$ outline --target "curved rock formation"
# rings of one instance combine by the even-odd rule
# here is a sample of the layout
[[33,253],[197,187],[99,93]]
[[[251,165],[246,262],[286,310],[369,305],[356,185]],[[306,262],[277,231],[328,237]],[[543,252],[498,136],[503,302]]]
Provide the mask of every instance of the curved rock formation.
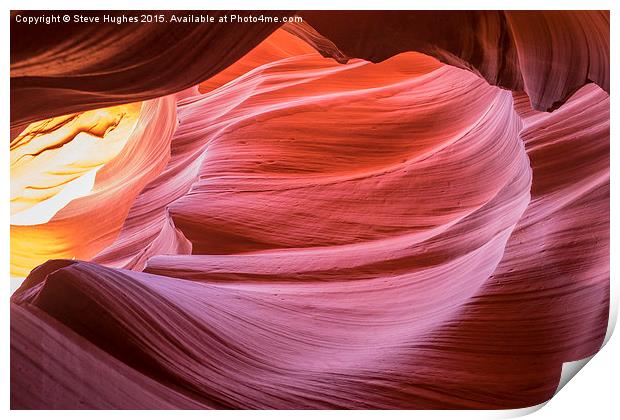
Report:
[[[12,182],[12,203],[18,212],[27,203],[37,202],[39,207],[28,208],[32,215],[18,219],[11,226],[11,276],[25,277],[31,269],[51,258],[89,259],[112,242],[116,237],[136,196],[150,180],[160,172],[169,158],[170,140],[177,124],[175,102],[171,96],[138,104],[139,110],[132,127],[117,137],[128,137],[120,140],[114,138],[117,127],[102,127],[101,138],[91,128],[79,127],[81,114],[70,117],[76,124],[66,123],[49,136],[43,131],[36,131],[38,125],[31,126],[34,130],[12,142],[17,159],[11,165]],[[123,141],[122,150],[115,150],[116,155],[107,162],[101,160],[103,154],[114,141]],[[66,187],[68,180],[88,184],[79,190]],[[99,111],[87,118],[99,118],[103,112]],[[63,201],[50,205],[50,201],[59,197]]]
[[593,82],[609,93],[610,74],[609,67],[609,11],[418,11],[410,14],[397,11],[342,11],[332,12],[308,11],[300,14],[312,27],[335,44],[346,55],[378,62],[405,51],[418,51],[435,57],[447,64],[469,69],[493,84],[512,90],[523,90],[528,94],[534,109],[551,110],[565,102],[567,98],[587,83]]
[[[59,22],[48,25],[28,25],[16,22],[13,16],[17,14],[34,17],[41,14],[35,11],[12,12],[11,31],[11,127],[55,116],[131,102],[144,101],[179,91],[197,84],[232,64],[282,24],[276,23],[262,23],[242,24],[242,31],[237,25],[201,22],[132,24]],[[121,11],[80,11],[82,15],[99,16],[102,20],[104,14],[116,18],[129,13]],[[168,21],[173,14],[180,18],[192,16],[192,11],[160,12]],[[216,11],[210,13],[217,23],[219,17],[230,12]],[[275,16],[287,16],[293,12],[269,12]],[[75,11],[57,11],[61,15],[66,14],[73,16]],[[234,14],[247,15],[245,10]],[[133,17],[140,18],[139,12]]]
[[[489,83],[513,90],[526,90],[535,109],[550,110],[564,103],[569,96],[585,84],[593,81],[609,93],[609,12],[601,11],[489,11],[420,11],[404,13],[399,11],[306,11],[298,13],[309,25],[286,24],[289,30],[309,42],[322,53],[343,62],[349,57],[378,62],[405,51],[416,51],[433,56],[445,63],[470,70],[486,79]],[[26,25],[11,21],[11,127],[18,127],[42,119],[80,111],[155,98],[189,88],[216,74],[235,62],[280,26],[283,18],[295,12],[267,12],[280,21],[245,24],[218,23],[219,17],[230,12],[209,12],[215,23],[184,23],[114,24],[62,23],[46,25]],[[192,15],[192,11],[162,12],[167,21],[174,14],[180,17]],[[26,16],[36,16],[37,12],[11,12]],[[124,12],[104,12],[115,18]],[[234,14],[245,15],[262,13],[241,11]],[[102,16],[103,12],[87,12]]]
[[[40,262],[11,298],[12,408],[373,408],[377,409],[522,408],[549,400],[558,385],[562,363],[593,355],[603,343],[609,310],[609,94],[589,80],[606,87],[608,63],[608,14],[592,12],[540,13],[529,20],[538,28],[525,32],[525,12],[385,13],[394,33],[380,32],[371,13],[303,12],[306,24],[286,25],[248,52],[250,41],[229,53],[233,64],[189,88],[183,74],[158,86],[160,98],[144,102],[125,146],[97,171],[93,190],[61,207],[47,223],[11,227],[20,252],[11,259],[21,274]],[[572,59],[589,65],[565,72],[563,49],[585,51]],[[533,47],[553,48],[554,53],[536,61]],[[559,40],[558,27],[582,28]],[[467,37],[439,29],[458,24]],[[51,242],[64,244],[61,255],[52,254]],[[551,37],[534,44],[538,31]],[[141,97],[139,84],[127,97]]]

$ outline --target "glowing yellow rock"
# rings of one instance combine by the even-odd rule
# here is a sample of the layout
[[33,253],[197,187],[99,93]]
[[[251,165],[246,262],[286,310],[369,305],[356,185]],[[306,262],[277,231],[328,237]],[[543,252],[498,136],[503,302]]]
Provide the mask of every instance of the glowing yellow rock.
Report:
[[[31,124],[10,143],[11,195],[11,276],[17,279],[23,278],[32,268],[50,258],[73,258],[66,252],[72,248],[62,239],[62,235],[48,232],[56,214],[74,200],[91,194],[98,189],[96,181],[98,171],[120,154],[128,141],[140,117],[142,103],[135,103],[52,118]],[[61,229],[55,228],[51,231],[70,233],[70,226]]]
[[11,143],[10,153],[11,167],[11,225],[33,225],[46,223],[61,209],[74,199],[88,195],[93,188],[97,171],[119,153],[125,145],[136,123],[140,108],[140,103],[136,103],[54,118],[31,124]]

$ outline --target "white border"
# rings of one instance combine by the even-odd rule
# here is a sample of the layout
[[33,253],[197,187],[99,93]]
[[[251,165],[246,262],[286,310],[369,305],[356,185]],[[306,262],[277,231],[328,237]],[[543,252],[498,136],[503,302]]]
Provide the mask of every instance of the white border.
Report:
[[[482,0],[464,1],[437,0],[416,2],[401,0],[322,0],[306,1],[284,0],[265,0],[258,2],[231,0],[226,1],[218,0],[209,2],[182,0],[169,1],[155,0],[110,0],[103,2],[84,0],[57,0],[52,4],[42,0],[28,0],[18,1],[8,0],[3,18],[9,20],[9,9],[25,10],[102,9],[151,10],[216,9],[229,10],[276,10],[280,9],[315,10],[361,9],[372,10],[377,8],[397,10],[416,9],[422,10],[529,9],[598,9],[611,10],[612,53],[611,68],[611,138],[616,140],[618,131],[616,123],[618,115],[613,95],[619,91],[614,69],[618,69],[614,43],[619,40],[616,14],[620,8],[615,8],[612,0],[554,0],[543,2],[537,0],[503,1]],[[386,417],[398,419],[475,418],[505,418],[532,413],[530,419],[581,419],[585,417],[605,419],[617,416],[618,406],[617,381],[620,363],[617,356],[620,350],[617,337],[609,343],[585,366],[581,372],[541,409],[535,408],[531,409],[504,411],[359,411],[351,412],[325,411],[317,414],[328,420],[342,416],[353,416],[363,419]],[[4,197],[1,203],[5,220],[0,225],[1,234],[4,239],[0,256],[6,275],[4,293],[0,299],[3,310],[0,316],[4,340],[0,346],[0,353],[3,365],[0,387],[2,394],[1,402],[3,411],[8,411],[10,382],[9,369],[9,241],[10,212],[9,207],[9,166],[8,147],[0,148],[3,159],[1,167],[3,181],[1,186]],[[301,419],[314,418],[318,412],[302,411],[222,411],[212,412],[188,411],[171,413],[159,411],[151,411],[144,414],[155,420],[164,419],[169,415],[202,418],[207,415],[223,419],[249,418],[256,419],[288,419],[292,416]],[[10,125],[9,112],[9,30],[10,26],[7,21],[1,26],[5,80],[1,85],[4,132],[8,133]],[[606,343],[617,319],[618,303],[618,286],[615,277],[614,257],[618,257],[617,237],[618,226],[611,218],[611,251],[612,255],[611,274],[612,311]],[[30,419],[42,415],[49,419],[63,419],[82,418],[84,413],[77,411],[10,411],[10,417]],[[111,415],[120,418],[132,418],[137,414],[130,411],[107,412],[103,411],[92,411],[86,414],[94,419],[106,419]],[[611,140],[611,177],[615,180],[614,174],[618,158],[615,143]],[[611,215],[619,208],[614,180],[611,184]]]

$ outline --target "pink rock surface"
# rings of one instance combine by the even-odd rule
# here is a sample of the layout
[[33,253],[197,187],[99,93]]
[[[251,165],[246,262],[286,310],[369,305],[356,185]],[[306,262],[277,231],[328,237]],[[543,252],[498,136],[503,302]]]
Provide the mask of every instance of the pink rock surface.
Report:
[[[125,215],[91,261],[52,260],[34,269],[12,298],[11,333],[12,408],[383,408],[387,409],[522,408],[549,400],[557,387],[563,362],[589,357],[601,347],[609,310],[609,95],[591,80],[606,86],[605,13],[540,14],[530,20],[539,32],[569,24],[584,30],[567,38],[542,42],[546,46],[587,49],[580,58],[605,62],[543,83],[545,72],[564,68],[564,62],[554,54],[538,62],[528,55],[531,34],[519,32],[526,15],[497,13],[458,15],[458,24],[478,35],[506,41],[481,56],[466,43],[456,49],[424,50],[418,44],[394,46],[380,36],[365,13],[351,14],[350,32],[328,25],[335,14],[304,12],[312,27],[296,26],[278,31],[231,66],[194,87],[155,101],[175,105],[149,128],[176,115],[174,134],[151,137],[168,153],[135,194],[122,200]],[[358,56],[382,63],[351,59],[345,64],[319,55],[306,41],[327,55]],[[369,35],[354,45],[348,44],[357,30]],[[147,144],[133,151],[138,157],[155,151]],[[393,24],[433,16],[427,13],[395,20]],[[127,171],[112,167],[110,174]],[[551,113],[533,110],[555,108]]]

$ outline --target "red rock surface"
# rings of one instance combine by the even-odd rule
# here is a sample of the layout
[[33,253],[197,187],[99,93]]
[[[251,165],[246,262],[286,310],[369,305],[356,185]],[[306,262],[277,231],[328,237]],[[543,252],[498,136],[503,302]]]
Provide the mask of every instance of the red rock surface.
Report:
[[[46,25],[28,25],[11,20],[11,127],[54,116],[119,104],[157,98],[195,85],[232,64],[281,25],[273,23],[244,24],[242,31],[234,25],[194,23],[107,24],[65,23]],[[101,17],[106,14],[116,17],[123,15],[122,11],[93,12],[79,11],[85,15],[96,15]],[[192,15],[191,11],[162,12],[168,20],[172,13],[180,17]],[[42,13],[35,11],[15,12],[11,15],[36,16]],[[209,13],[216,19],[230,12],[214,11]],[[287,16],[293,12],[270,12],[277,16]],[[250,12],[234,12],[245,16]],[[73,16],[75,10],[65,13]]]
[[[269,28],[233,35],[245,39],[226,62],[204,67],[200,83],[183,72],[149,92],[148,83],[130,87],[123,100],[170,94],[146,103],[167,107],[144,128],[169,133],[147,136],[158,145],[135,142],[130,164],[105,166],[110,185],[105,201],[95,194],[72,201],[47,224],[53,226],[71,213],[73,226],[65,232],[91,252],[77,260],[51,260],[33,270],[11,300],[11,402],[13,408],[435,408],[522,408],[549,400],[557,387],[563,362],[589,357],[601,347],[609,310],[609,33],[607,13],[578,12],[366,13],[302,12],[307,24],[285,26],[251,49]],[[61,111],[119,102],[105,91],[99,96],[78,96]],[[19,122],[61,113],[57,107],[25,109],[17,99]],[[185,43],[178,60],[190,59],[193,49]],[[16,75],[20,91],[28,80]],[[135,182],[116,183],[115,174]],[[375,18],[390,24],[379,29]]]
[[[418,51],[435,57],[446,63],[471,70],[493,84],[514,90],[526,90],[536,109],[549,110],[559,105],[583,85],[593,81],[609,93],[609,12],[601,11],[490,11],[418,11],[414,12],[388,11],[306,11],[299,13],[313,29],[308,34],[308,26],[291,29],[307,40],[312,40],[322,53],[344,61],[347,57],[381,61],[404,51]],[[45,118],[79,111],[154,98],[190,87],[216,74],[236,61],[273,32],[281,23],[257,23],[242,25],[242,30],[231,24],[202,24],[94,25],[77,23],[44,25],[20,25],[11,20],[11,128]],[[269,15],[283,17],[294,12],[273,12]],[[192,12],[164,12],[168,18],[172,13],[183,16]],[[11,14],[36,15],[36,10]],[[208,12],[216,18],[228,12]],[[234,12],[243,15],[261,12]],[[116,16],[122,12],[108,12]]]

